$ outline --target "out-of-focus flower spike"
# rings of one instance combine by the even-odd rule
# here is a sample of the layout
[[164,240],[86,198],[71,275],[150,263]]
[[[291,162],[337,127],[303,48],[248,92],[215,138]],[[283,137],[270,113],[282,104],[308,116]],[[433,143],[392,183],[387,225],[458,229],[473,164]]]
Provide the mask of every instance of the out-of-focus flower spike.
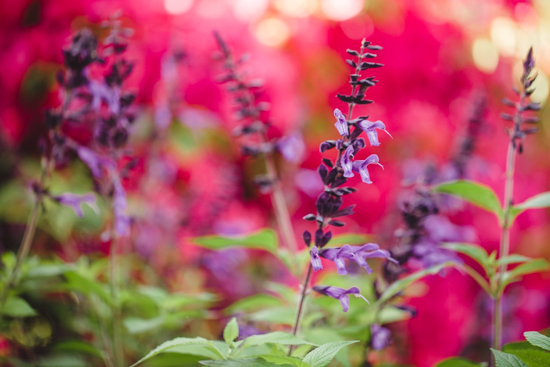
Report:
[[97,207],[95,195],[92,193],[88,193],[83,195],[79,195],[71,193],[63,193],[63,194],[52,196],[51,197],[59,203],[72,208],[78,217],[84,217],[84,213],[82,207],[84,203],[88,204],[94,211],[97,215],[99,212],[99,208]]

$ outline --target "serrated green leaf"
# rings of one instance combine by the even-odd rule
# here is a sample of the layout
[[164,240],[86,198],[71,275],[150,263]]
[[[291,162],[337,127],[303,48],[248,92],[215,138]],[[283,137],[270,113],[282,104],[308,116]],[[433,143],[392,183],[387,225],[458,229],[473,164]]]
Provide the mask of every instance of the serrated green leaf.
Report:
[[230,343],[234,341],[239,335],[239,329],[238,325],[237,320],[234,316],[227,324],[225,328],[224,327],[223,335],[225,342],[229,344]]
[[245,339],[243,346],[247,347],[250,346],[263,345],[261,344],[271,343],[285,345],[301,345],[303,344],[316,345],[314,344],[299,338],[292,334],[283,332],[272,332],[267,334],[255,335],[251,336]]
[[502,222],[503,214],[502,206],[493,190],[489,187],[472,181],[462,180],[455,181],[447,182],[438,185],[433,188],[434,192],[449,194],[463,199],[475,205],[495,214],[499,220],[499,222]]
[[190,241],[199,246],[213,250],[219,250],[234,247],[242,247],[254,249],[260,249],[275,253],[278,247],[278,240],[276,232],[274,230],[266,228],[251,234],[239,236],[222,236],[212,235],[194,238]]
[[537,332],[532,331],[530,332],[526,332],[525,331],[524,336],[530,344],[540,347],[546,350],[550,351],[550,338]]
[[313,367],[324,367],[328,365],[332,360],[341,348],[354,343],[358,342],[357,340],[355,341],[340,341],[328,343],[322,345],[310,352],[304,357],[303,362],[307,363]]
[[287,364],[292,366],[301,367],[312,367],[312,366],[305,362],[299,359],[294,357],[285,356],[265,355],[259,356],[269,362],[271,362],[275,363],[280,366],[281,365]]
[[475,244],[463,243],[445,243],[440,246],[442,247],[466,255],[474,260],[479,264],[487,271],[488,259],[489,255],[485,249]]
[[454,266],[455,264],[451,262],[447,262],[441,264],[435,265],[428,268],[417,271],[406,276],[400,279],[387,288],[376,303],[376,307],[389,300],[394,296],[416,281],[428,275],[433,275],[437,274],[446,267]]
[[434,366],[435,367],[477,367],[486,366],[486,364],[478,363],[470,360],[466,358],[458,357],[454,357],[443,360]]
[[503,352],[515,355],[529,366],[532,367],[546,367],[550,366],[550,354],[539,347],[530,344],[530,343],[526,341],[524,342],[518,342],[506,344],[503,348]]
[[153,357],[158,354],[170,349],[178,346],[191,345],[201,345],[205,346],[209,345],[209,340],[200,337],[192,338],[188,338],[180,337],[163,343],[158,346],[137,362],[132,365],[131,367],[135,366]]
[[499,259],[496,262],[496,266],[499,266],[505,264],[512,264],[526,262],[532,261],[535,259],[527,257],[517,254],[513,254]]
[[549,264],[546,260],[542,259],[536,259],[530,262],[522,264],[511,270],[505,273],[503,279],[503,286],[501,289],[501,291],[509,284],[514,281],[518,280],[519,277],[529,274],[541,272],[549,270]]
[[502,352],[491,348],[491,352],[492,351],[495,358],[496,363],[496,367],[529,367],[524,362],[514,355]]
[[14,296],[10,296],[6,301],[2,310],[1,314],[11,317],[29,317],[36,316],[37,312],[23,299],[19,297]]
[[[207,366],[216,367],[220,366],[221,367],[279,367],[279,365],[267,361],[261,358],[253,358],[251,359],[225,360],[211,361],[201,361],[200,363]],[[291,365],[288,366],[291,367]]]

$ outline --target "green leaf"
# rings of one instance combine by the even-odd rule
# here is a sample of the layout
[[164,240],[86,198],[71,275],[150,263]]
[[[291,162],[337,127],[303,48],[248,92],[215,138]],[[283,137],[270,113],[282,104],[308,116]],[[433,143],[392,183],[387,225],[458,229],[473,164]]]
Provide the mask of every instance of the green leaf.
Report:
[[280,306],[284,303],[278,298],[272,295],[260,293],[239,300],[227,307],[224,311],[225,314],[233,314],[239,312],[249,312],[274,306]]
[[130,334],[136,334],[152,330],[157,328],[164,324],[165,320],[164,316],[159,316],[154,318],[148,319],[139,318],[135,317],[131,317],[124,319],[123,323],[126,328]]
[[200,337],[192,338],[188,338],[180,337],[163,343],[158,346],[137,362],[132,365],[131,367],[135,366],[149,359],[158,354],[170,349],[178,346],[191,345],[203,345],[205,346],[211,344],[208,340]]
[[27,317],[36,316],[37,312],[23,299],[19,297],[14,296],[10,296],[6,301],[2,310],[1,314],[11,317]]
[[487,271],[488,261],[488,255],[487,251],[483,248],[475,244],[461,243],[445,243],[440,246],[442,247],[466,255],[474,260],[479,264]]
[[267,228],[248,235],[238,236],[222,236],[212,235],[201,237],[192,238],[192,242],[197,245],[208,249],[217,250],[234,247],[242,247],[256,249],[262,249],[274,253],[278,247],[278,239],[275,231]]
[[261,310],[253,313],[249,315],[248,319],[255,321],[261,321],[281,324],[288,325],[293,325],[294,321],[295,321],[296,311],[294,308],[286,307],[275,307]]
[[491,352],[492,351],[496,361],[496,367],[529,367],[524,362],[514,355],[502,352],[491,348]]
[[440,362],[436,365],[433,367],[479,367],[487,365],[485,364],[474,362],[466,358],[457,357],[453,357],[444,360]]
[[522,264],[511,270],[505,273],[503,279],[503,286],[501,289],[501,293],[507,285],[516,280],[520,277],[524,275],[540,272],[547,271],[549,270],[549,264],[546,260],[542,259],[536,259],[530,262]]
[[237,321],[235,317],[233,317],[227,324],[225,328],[224,327],[223,335],[225,342],[229,344],[233,342],[239,335],[239,329]]
[[346,245],[344,244],[355,245],[363,244],[374,241],[372,235],[353,233],[348,233],[346,234],[336,235],[332,237],[332,238],[326,246],[327,247],[336,247]]
[[517,254],[513,254],[502,258],[496,261],[496,266],[499,266],[503,264],[511,264],[527,262],[533,261],[534,259]]
[[432,191],[436,192],[448,194],[461,198],[475,205],[493,213],[497,216],[500,222],[502,222],[503,214],[502,206],[493,190],[489,187],[475,182],[464,180],[458,180],[440,184],[434,187]]
[[451,262],[447,262],[441,264],[435,265],[428,268],[417,271],[406,276],[400,279],[387,288],[376,303],[377,307],[378,306],[389,300],[394,296],[405,289],[411,284],[427,275],[433,275],[437,274],[446,267],[454,266],[455,264]]
[[269,362],[277,363],[275,364],[279,365],[283,365],[285,364],[298,367],[310,367],[312,366],[295,357],[284,356],[266,355],[259,356]]
[[536,195],[519,204],[514,205],[511,209],[512,220],[520,214],[526,210],[531,209],[550,207],[550,192],[545,192]]
[[313,367],[324,367],[328,365],[341,348],[359,341],[339,341],[335,342],[324,344],[307,354],[303,360],[303,362],[310,364]]
[[78,291],[86,295],[91,294],[95,294],[108,304],[111,304],[111,299],[109,293],[105,289],[102,284],[95,280],[89,279],[78,273],[73,271],[65,274],[67,281],[68,287],[72,290]]
[[203,365],[215,367],[219,366],[226,367],[278,367],[279,365],[269,362],[261,358],[253,358],[251,359],[228,360],[208,361],[201,361],[200,363]]
[[281,332],[272,332],[267,334],[255,335],[251,336],[245,339],[243,346],[247,347],[248,346],[263,345],[261,344],[271,343],[285,345],[300,345],[305,344],[316,345],[314,344],[299,338],[289,333]]
[[526,332],[525,331],[524,336],[530,344],[540,347],[546,350],[550,351],[550,338],[537,332],[532,331],[530,332]]
[[546,367],[550,366],[550,354],[542,349],[536,346],[532,345],[525,341],[526,342],[518,342],[506,344],[503,348],[503,352],[515,355],[529,366],[532,367]]
[[69,340],[62,342],[58,343],[51,349],[55,352],[62,352],[81,353],[101,358],[103,357],[102,353],[97,348],[90,344],[77,340]]
[[69,271],[74,270],[74,266],[70,264],[47,264],[41,265],[32,268],[27,271],[25,275],[28,278],[39,278],[56,276],[61,275]]

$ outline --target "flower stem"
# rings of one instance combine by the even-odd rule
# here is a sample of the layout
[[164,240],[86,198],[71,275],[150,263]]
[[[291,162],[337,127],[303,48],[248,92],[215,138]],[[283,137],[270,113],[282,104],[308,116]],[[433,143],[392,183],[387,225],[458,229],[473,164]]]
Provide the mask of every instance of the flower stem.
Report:
[[[299,329],[300,324],[301,320],[301,316],[303,311],[304,302],[307,294],[307,290],[309,286],[311,276],[313,268],[310,262],[308,267],[307,274],[302,287],[301,295],[297,310],[296,317],[294,324],[292,328],[292,335],[296,335]],[[293,350],[293,346],[291,346],[288,355],[290,356]]]
[[121,328],[120,321],[121,317],[119,301],[119,295],[118,258],[117,254],[118,248],[118,241],[113,224],[111,231],[111,243],[109,255],[109,268],[110,274],[109,278],[110,282],[111,304],[113,338],[112,343],[113,343],[112,347],[113,357],[115,367],[122,367],[124,362],[123,359],[123,353],[121,341]]

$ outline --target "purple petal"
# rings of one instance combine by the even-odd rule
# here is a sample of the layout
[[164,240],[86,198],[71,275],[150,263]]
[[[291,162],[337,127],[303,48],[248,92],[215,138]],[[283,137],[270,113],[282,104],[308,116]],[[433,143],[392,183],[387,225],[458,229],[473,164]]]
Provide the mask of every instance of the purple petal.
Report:
[[94,194],[88,193],[83,195],[79,195],[71,193],[66,193],[56,196],[51,197],[60,203],[60,204],[71,207],[74,211],[77,216],[82,217],[84,216],[82,204],[87,203],[91,207],[97,212],[97,208]]
[[337,119],[335,126],[341,136],[347,136],[349,135],[349,131],[347,122],[345,117],[338,108],[334,110],[334,115]]
[[323,268],[321,261],[319,257],[319,252],[317,246],[313,246],[310,252],[311,258],[311,264],[314,270],[315,271],[324,269]]
[[384,123],[381,121],[372,122],[367,120],[364,120],[359,123],[360,128],[365,132],[370,142],[371,146],[379,146],[380,144],[378,138],[378,134],[376,128],[384,131],[391,136],[386,130]]
[[368,164],[376,164],[384,168],[379,162],[379,157],[375,154],[371,154],[367,159],[354,161],[352,164],[352,170],[359,173],[363,182],[368,184],[372,184],[372,181],[370,179],[370,175],[367,168]]
[[343,176],[347,178],[353,177],[354,176],[353,172],[353,168],[354,162],[351,161],[352,156],[353,158],[354,149],[352,145],[351,145],[346,148],[346,149],[341,159],[341,165],[344,171],[344,172]]
[[331,286],[314,286],[313,290],[324,295],[334,298],[339,300],[343,308],[344,312],[347,312],[349,308],[349,300],[348,295],[351,294],[360,295],[360,290],[356,287],[352,287],[348,289]]
[[82,161],[91,169],[92,175],[96,178],[100,178],[102,175],[101,167],[110,168],[115,168],[114,162],[110,159],[106,157],[101,156],[92,150],[86,147],[78,145],[76,149],[77,154]]
[[301,135],[296,133],[283,138],[278,141],[277,147],[281,154],[287,161],[295,163],[299,163],[304,159],[306,149],[305,144]]
[[390,336],[391,334],[389,329],[385,328],[378,324],[371,324],[371,344],[374,350],[381,350],[388,346],[390,342]]

